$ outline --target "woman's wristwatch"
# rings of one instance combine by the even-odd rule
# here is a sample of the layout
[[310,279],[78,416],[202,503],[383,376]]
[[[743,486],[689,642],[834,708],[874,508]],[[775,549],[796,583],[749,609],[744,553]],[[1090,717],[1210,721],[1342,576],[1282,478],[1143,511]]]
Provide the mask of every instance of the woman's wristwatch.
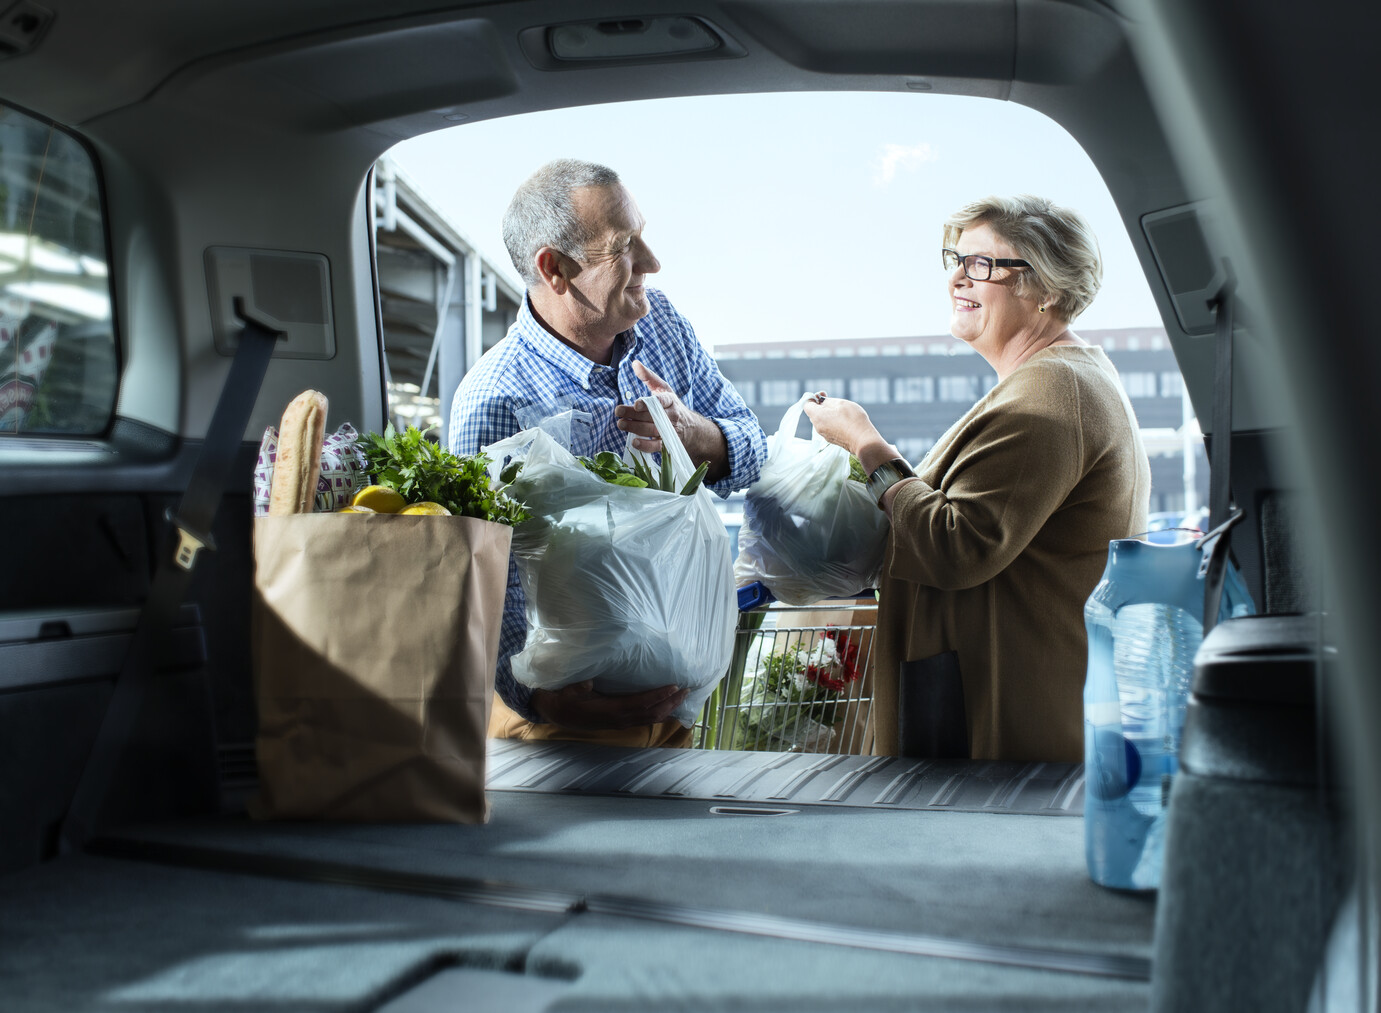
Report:
[[876,499],[879,509],[884,509],[882,501],[884,493],[894,485],[907,478],[916,478],[916,474],[906,461],[900,458],[894,458],[877,467],[868,477],[866,484],[866,491]]

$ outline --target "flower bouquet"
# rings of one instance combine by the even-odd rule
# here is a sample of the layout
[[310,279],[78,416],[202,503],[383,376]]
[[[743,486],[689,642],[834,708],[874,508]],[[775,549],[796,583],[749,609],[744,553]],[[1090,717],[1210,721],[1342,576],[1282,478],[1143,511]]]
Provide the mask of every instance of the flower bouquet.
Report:
[[759,657],[755,668],[745,672],[738,699],[739,727],[743,749],[819,752],[828,751],[836,734],[832,727],[841,716],[839,706],[846,698],[849,686],[860,678],[856,645],[833,629],[829,629],[788,644],[786,650],[774,650]]

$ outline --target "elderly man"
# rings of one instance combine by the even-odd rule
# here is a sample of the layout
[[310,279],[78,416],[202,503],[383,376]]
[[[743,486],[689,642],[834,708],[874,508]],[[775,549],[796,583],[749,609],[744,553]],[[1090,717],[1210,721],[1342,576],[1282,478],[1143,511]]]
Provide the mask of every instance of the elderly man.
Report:
[[[504,242],[528,292],[509,333],[470,370],[455,394],[450,419],[450,450],[468,455],[558,412],[574,408],[571,451],[578,455],[622,450],[631,433],[638,448],[652,453],[662,448],[648,412],[632,407],[636,399],[650,393],[660,400],[694,463],[710,462],[705,483],[722,497],[755,481],[767,452],[759,423],[697,339],[691,327],[659,290],[645,288],[645,279],[661,266],[643,238],[644,219],[614,170],[566,158],[545,164],[516,191],[503,221]],[[570,739],[642,746],[685,746],[691,733],[669,717],[686,695],[674,685],[622,697],[600,694],[587,681],[556,691],[527,689],[512,678],[510,660],[526,642],[524,602],[515,564],[511,559],[496,677],[497,696],[489,734],[505,738]]]

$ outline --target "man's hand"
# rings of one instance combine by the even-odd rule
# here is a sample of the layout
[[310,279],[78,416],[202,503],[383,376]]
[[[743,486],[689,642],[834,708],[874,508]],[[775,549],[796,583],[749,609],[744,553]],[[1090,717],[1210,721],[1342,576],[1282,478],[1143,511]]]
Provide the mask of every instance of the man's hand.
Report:
[[554,691],[534,689],[530,698],[531,707],[545,720],[564,727],[597,730],[626,728],[659,723],[668,719],[672,713],[685,699],[689,691],[672,684],[640,693],[624,695],[608,695],[595,692],[592,679]]
[[[695,465],[708,461],[710,465],[705,481],[713,482],[729,474],[727,441],[722,430],[716,423],[688,408],[668,384],[639,361],[632,363],[636,375],[648,386],[652,396],[657,398],[665,410],[672,425]],[[633,446],[646,453],[658,452],[663,448],[650,413],[633,405],[618,405],[615,409],[618,428],[635,436]]]

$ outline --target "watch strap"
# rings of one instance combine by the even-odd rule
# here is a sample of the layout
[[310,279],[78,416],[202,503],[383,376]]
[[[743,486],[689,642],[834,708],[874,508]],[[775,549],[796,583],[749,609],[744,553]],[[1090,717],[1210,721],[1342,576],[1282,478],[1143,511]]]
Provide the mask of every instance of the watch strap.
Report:
[[877,501],[879,509],[883,509],[882,498],[887,490],[904,479],[917,477],[914,471],[904,459],[894,458],[878,466],[868,477],[866,485],[868,491]]

